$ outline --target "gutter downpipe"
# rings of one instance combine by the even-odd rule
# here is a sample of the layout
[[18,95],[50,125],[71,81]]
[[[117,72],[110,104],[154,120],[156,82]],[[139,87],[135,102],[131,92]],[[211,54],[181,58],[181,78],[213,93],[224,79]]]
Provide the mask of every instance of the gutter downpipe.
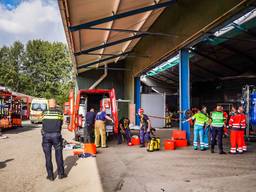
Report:
[[104,66],[104,74],[90,87],[89,90],[94,89],[106,78],[108,74],[107,65],[106,63]]

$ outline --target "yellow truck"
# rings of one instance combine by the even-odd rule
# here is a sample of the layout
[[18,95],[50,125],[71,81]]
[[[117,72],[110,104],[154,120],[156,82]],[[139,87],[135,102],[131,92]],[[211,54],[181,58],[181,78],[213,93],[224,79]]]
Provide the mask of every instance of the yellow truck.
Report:
[[45,111],[48,109],[48,100],[43,98],[33,98],[31,103],[30,110],[30,119],[31,123],[42,123],[43,113]]

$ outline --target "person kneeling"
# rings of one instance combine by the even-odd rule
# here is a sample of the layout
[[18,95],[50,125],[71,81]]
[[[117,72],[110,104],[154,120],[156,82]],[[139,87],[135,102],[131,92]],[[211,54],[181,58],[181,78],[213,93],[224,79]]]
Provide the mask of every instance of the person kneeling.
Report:
[[123,118],[119,121],[119,125],[118,140],[118,144],[122,144],[122,142],[126,140],[127,144],[131,142],[131,134],[129,126],[130,124],[130,120],[127,118]]

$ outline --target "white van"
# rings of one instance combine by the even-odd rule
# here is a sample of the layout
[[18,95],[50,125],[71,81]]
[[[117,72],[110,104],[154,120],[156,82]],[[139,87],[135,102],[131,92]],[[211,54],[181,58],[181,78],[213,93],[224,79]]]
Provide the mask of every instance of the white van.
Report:
[[30,119],[31,123],[41,123],[43,118],[43,112],[47,110],[48,108],[48,100],[43,98],[36,98],[32,99],[30,110]]

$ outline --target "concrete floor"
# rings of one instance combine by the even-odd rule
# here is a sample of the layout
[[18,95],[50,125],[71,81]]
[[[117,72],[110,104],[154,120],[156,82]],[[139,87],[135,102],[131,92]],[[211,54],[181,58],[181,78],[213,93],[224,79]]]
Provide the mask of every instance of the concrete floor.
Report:
[[[203,152],[199,151],[194,151],[189,147],[172,151],[166,151],[162,150],[157,152],[148,153],[145,148],[140,148],[136,146],[129,147],[124,144],[119,146],[114,142],[110,143],[108,148],[99,150],[96,158],[79,159],[75,156],[73,156],[71,151],[64,151],[65,166],[65,170],[68,174],[68,178],[51,182],[45,179],[46,173],[44,165],[44,158],[41,146],[41,141],[40,126],[31,125],[27,124],[24,128],[9,130],[3,133],[10,138],[0,140],[0,191],[7,192],[11,191],[20,192],[67,192],[72,191],[95,192],[99,191],[112,192],[118,191],[127,192],[164,192],[188,191],[203,192],[207,191],[214,192],[234,192],[238,191],[249,192],[256,191],[256,143],[250,143],[248,153],[241,155],[224,155],[212,154],[208,151]],[[170,130],[157,131],[162,140],[170,136]],[[70,140],[73,136],[73,134],[64,129],[63,134],[64,138]],[[54,162],[55,170],[56,166]]]
[[[208,151],[194,151],[189,147],[172,151],[160,151],[151,153],[147,152],[145,148],[140,148],[136,146],[129,147],[125,145],[116,145],[113,141],[108,149],[100,149],[97,158],[97,162],[104,190],[106,192],[120,191],[125,192],[164,192],[188,191],[191,192],[225,192],[255,192],[256,190],[256,143],[249,143],[249,152],[242,155],[226,155],[212,154]],[[168,138],[170,134],[170,130],[162,130],[157,132],[162,139]],[[224,141],[228,144],[228,138]],[[229,149],[226,143],[226,151]]]

